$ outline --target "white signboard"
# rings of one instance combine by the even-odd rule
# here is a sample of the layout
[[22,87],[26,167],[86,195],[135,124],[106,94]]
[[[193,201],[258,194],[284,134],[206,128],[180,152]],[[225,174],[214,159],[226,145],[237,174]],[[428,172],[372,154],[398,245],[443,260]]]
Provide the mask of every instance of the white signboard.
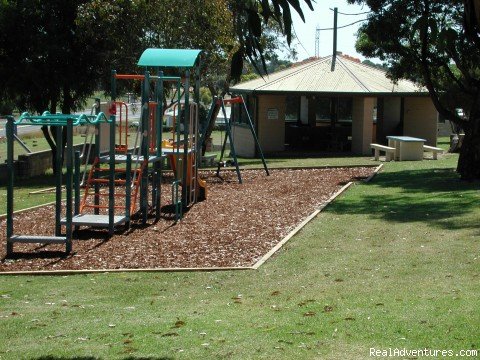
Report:
[[267,119],[270,120],[278,120],[278,109],[276,108],[269,108],[267,111]]

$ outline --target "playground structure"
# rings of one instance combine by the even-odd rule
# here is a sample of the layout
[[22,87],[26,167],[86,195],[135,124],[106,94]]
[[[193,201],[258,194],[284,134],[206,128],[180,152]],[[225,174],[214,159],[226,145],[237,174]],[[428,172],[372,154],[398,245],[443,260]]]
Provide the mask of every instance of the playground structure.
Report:
[[[109,123],[112,130],[110,141],[114,145],[114,118],[107,119],[103,112],[95,116],[77,115],[51,114],[47,111],[41,115],[35,116],[24,112],[16,122],[12,116],[7,117],[6,131],[7,137],[7,166],[8,170],[7,193],[7,257],[13,253],[13,243],[65,244],[67,254],[72,251],[72,237],[74,224],[73,219],[75,215],[79,214],[80,196],[80,152],[73,153],[73,127],[85,124],[92,124],[98,128],[97,137],[99,136],[100,123]],[[66,127],[66,136],[65,163],[66,167],[65,182],[66,193],[65,206],[65,217],[61,219],[62,205],[62,172],[58,170],[55,176],[56,187],[55,196],[55,236],[21,235],[14,234],[13,211],[13,200],[14,178],[13,160],[14,156],[13,146],[14,138],[14,126],[22,123],[39,126]],[[130,214],[126,213],[124,219],[114,215],[113,195],[109,200],[110,209],[107,218],[112,234],[114,223],[128,219]],[[62,147],[57,145],[55,155],[56,169],[62,169]],[[62,144],[62,131],[56,131],[56,144]],[[114,178],[110,175],[109,182],[109,188],[114,189]],[[65,224],[65,232],[62,234],[62,224]],[[110,154],[113,158],[113,146]]]
[[[93,106],[91,115],[73,115],[44,113],[38,116],[23,113],[17,122],[10,115],[7,122],[7,159],[9,175],[7,190],[7,256],[13,254],[13,243],[65,244],[66,253],[72,252],[72,234],[82,226],[107,228],[111,237],[116,227],[122,225],[129,227],[132,215],[136,214],[143,224],[147,222],[149,214],[154,213],[156,221],[160,219],[162,207],[162,184],[166,179],[163,174],[163,160],[168,159],[174,177],[171,182],[172,206],[175,221],[181,220],[185,210],[200,200],[206,198],[206,183],[199,176],[198,170],[207,128],[214,122],[220,110],[224,112],[225,124],[239,182],[242,181],[234,146],[231,128],[232,119],[226,119],[225,104],[243,104],[251,131],[268,175],[268,169],[247,109],[242,97],[227,99],[215,98],[203,127],[199,122],[200,50],[146,49],[137,63],[146,69],[144,74],[119,74],[112,70],[111,81],[111,100],[107,115],[100,111],[100,103]],[[14,234],[13,213],[13,192],[14,186],[13,155],[14,127],[21,123],[66,129],[65,170],[64,186],[66,190],[65,209],[62,208],[62,171],[56,172],[55,236],[23,235]],[[129,121],[127,104],[117,100],[117,80],[141,80],[141,114],[133,145],[128,142]],[[163,125],[164,103],[164,85],[167,81],[176,88],[177,99],[174,108],[174,119],[170,139],[164,138]],[[73,151],[73,127],[86,125],[85,141],[82,153]],[[56,169],[62,169],[63,146],[57,146],[55,157]],[[179,69],[179,76],[165,76],[163,70],[169,68]],[[87,165],[92,147],[95,151],[94,159],[87,176]],[[194,82],[194,101],[190,100],[190,82]],[[62,131],[57,131],[56,144],[62,144]],[[225,137],[220,158],[220,162],[224,155],[227,137]],[[86,162],[82,177],[80,168],[82,161]],[[102,151],[102,142],[108,144],[107,151]],[[118,198],[124,198],[123,202],[117,203]],[[220,164],[216,170],[219,177]],[[181,93],[182,87],[184,91],[183,100]],[[80,187],[84,189],[81,197]],[[89,132],[92,126],[95,132]]]
[[242,183],[242,179],[233,139],[232,122],[233,124],[233,111],[230,112],[230,116],[228,119],[226,112],[225,105],[228,104],[232,106],[240,106],[244,113],[246,122],[249,128],[257,150],[260,157],[267,176],[270,174],[266,163],[265,158],[256,133],[253,124],[250,114],[244,100],[243,96],[240,95],[227,99],[220,97],[214,97],[207,116],[207,120],[202,132],[201,139],[201,147],[204,147],[206,139],[206,134],[209,128],[213,128],[216,119],[220,111],[222,111],[226,134],[222,145],[220,157],[217,167],[216,175],[220,177],[220,171],[221,165],[225,152],[227,141],[229,141],[230,149],[230,156],[232,156],[239,183]]
[[[115,227],[123,224],[129,226],[132,213],[137,210],[137,198],[139,203],[138,210],[142,222],[146,223],[149,211],[154,210],[156,219],[160,219],[161,203],[162,160],[168,157],[174,174],[172,184],[172,202],[176,221],[182,218],[184,210],[206,195],[206,183],[198,179],[198,148],[199,142],[198,105],[190,101],[190,77],[192,68],[195,79],[196,99],[198,99],[200,67],[200,50],[146,49],[139,60],[138,65],[146,68],[145,75],[131,75],[112,73],[112,99],[109,118],[102,111],[97,115],[73,115],[44,113],[38,116],[23,113],[17,122],[9,115],[7,122],[7,160],[9,176],[7,187],[7,256],[13,254],[13,243],[65,244],[66,253],[71,253],[73,231],[81,226],[98,227],[107,227],[109,234],[113,235]],[[21,235],[14,234],[13,209],[14,176],[13,165],[14,126],[21,123],[66,128],[67,138],[65,152],[66,175],[64,180],[66,191],[64,215],[62,219],[62,171],[56,171],[55,236]],[[128,116],[123,104],[116,101],[116,81],[123,79],[137,79],[142,81],[142,94],[141,119],[133,147],[128,144]],[[174,139],[162,142],[162,127],[164,82],[173,82],[178,91],[178,104],[180,104],[180,90],[182,86],[186,89],[182,106],[177,106],[177,121],[172,134]],[[81,125],[94,126],[95,132],[88,149],[95,148],[95,159],[86,178],[81,181],[80,176],[81,157],[79,152],[73,153],[73,127]],[[163,68],[180,68],[181,76],[163,76]],[[58,145],[55,157],[57,170],[62,168],[62,147]],[[101,153],[100,143],[106,134],[109,140],[108,153]],[[62,144],[61,131],[57,131],[56,143]],[[124,197],[124,204],[116,205],[117,197]],[[150,91],[150,82],[155,82],[155,91]],[[83,196],[80,200],[80,184],[84,186]],[[157,72],[151,77],[148,67]],[[117,193],[117,188],[122,188],[125,192]],[[108,197],[108,204],[100,200]],[[99,214],[103,208],[108,214]],[[118,128],[119,142],[115,139]],[[108,126],[102,130],[102,123]],[[93,214],[86,212],[93,208]]]

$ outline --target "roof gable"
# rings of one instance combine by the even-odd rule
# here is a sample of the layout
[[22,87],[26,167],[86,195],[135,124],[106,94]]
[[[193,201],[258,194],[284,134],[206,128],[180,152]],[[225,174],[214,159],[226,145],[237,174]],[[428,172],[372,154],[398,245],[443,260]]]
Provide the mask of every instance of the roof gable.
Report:
[[335,70],[331,72],[331,56],[318,59],[280,71],[273,73],[266,77],[252,80],[232,86],[231,91],[258,92],[289,92],[336,93],[363,94],[368,93],[375,94],[398,93],[425,93],[427,91],[409,80],[399,80],[396,84],[386,77],[386,72],[381,70],[352,60],[348,57],[337,55]]

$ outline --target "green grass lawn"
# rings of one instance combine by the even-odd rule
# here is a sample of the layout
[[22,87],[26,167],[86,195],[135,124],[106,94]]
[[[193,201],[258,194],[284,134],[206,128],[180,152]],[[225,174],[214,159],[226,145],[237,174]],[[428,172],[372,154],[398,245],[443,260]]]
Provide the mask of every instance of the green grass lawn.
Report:
[[0,359],[280,359],[368,359],[371,347],[381,351],[391,348],[452,350],[456,353],[463,349],[480,349],[480,255],[479,250],[480,184],[460,182],[454,170],[457,155],[447,155],[436,161],[385,163],[383,170],[370,183],[354,185],[299,233],[258,271],[93,274],[70,276],[0,276]]

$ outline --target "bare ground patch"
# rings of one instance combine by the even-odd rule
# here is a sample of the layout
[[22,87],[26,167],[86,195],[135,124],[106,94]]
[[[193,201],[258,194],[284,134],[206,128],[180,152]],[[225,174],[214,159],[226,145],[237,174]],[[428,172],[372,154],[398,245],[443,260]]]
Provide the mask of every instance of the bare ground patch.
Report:
[[[315,169],[292,169],[272,170],[270,176],[259,170],[242,170],[243,184],[238,184],[235,172],[223,172],[224,181],[220,181],[212,172],[204,172],[201,176],[207,180],[208,200],[195,204],[185,215],[181,222],[175,224],[167,217],[155,222],[151,219],[146,227],[133,222],[131,229],[124,231],[121,226],[112,238],[108,238],[106,230],[93,230],[82,228],[73,244],[73,253],[67,256],[63,254],[64,246],[54,245],[14,244],[15,258],[5,260],[6,240],[6,220],[0,220],[0,272],[11,271],[46,270],[180,268],[237,267],[251,266],[278,243],[306,217],[349,181],[368,177],[375,169],[370,167]],[[15,233],[25,235],[54,235],[54,206],[46,207],[14,215]],[[170,189],[166,184],[161,190],[166,194],[170,193]],[[169,201],[166,195],[162,203]]]

